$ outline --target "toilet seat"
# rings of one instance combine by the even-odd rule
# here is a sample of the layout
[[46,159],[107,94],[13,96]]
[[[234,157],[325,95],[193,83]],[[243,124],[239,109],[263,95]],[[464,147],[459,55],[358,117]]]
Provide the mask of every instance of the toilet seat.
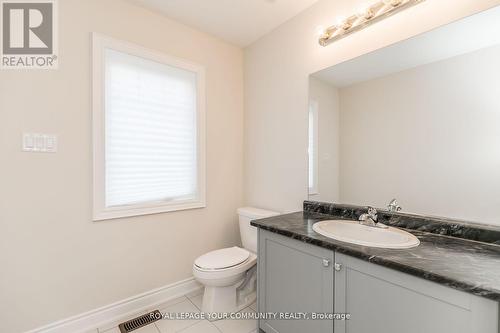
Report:
[[200,270],[207,271],[216,271],[223,270],[235,267],[240,265],[248,261],[250,257],[250,253],[246,250],[238,247],[233,247],[216,250],[209,252],[197,258],[194,263],[196,268]]
[[195,264],[193,264],[193,274],[198,280],[209,281],[218,281],[222,284],[225,284],[225,281],[229,281],[235,279],[237,280],[241,278],[246,271],[251,268],[256,264],[257,260],[257,256],[254,254],[249,252],[249,257],[245,260],[239,264],[221,269],[207,269],[199,267]]

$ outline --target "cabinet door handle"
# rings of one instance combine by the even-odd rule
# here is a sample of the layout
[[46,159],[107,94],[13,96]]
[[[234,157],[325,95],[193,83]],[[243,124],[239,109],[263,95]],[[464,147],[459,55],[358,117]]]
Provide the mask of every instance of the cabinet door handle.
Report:
[[342,267],[342,264],[338,263],[335,263],[334,266],[335,271],[340,271]]
[[330,260],[326,259],[323,259],[323,265],[324,267],[328,267],[330,264]]

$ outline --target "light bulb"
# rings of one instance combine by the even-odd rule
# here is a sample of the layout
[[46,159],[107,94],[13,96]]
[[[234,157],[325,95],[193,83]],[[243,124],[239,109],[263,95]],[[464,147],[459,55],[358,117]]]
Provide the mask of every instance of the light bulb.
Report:
[[400,6],[403,1],[401,0],[383,0],[383,2],[387,5],[394,7]]
[[335,26],[336,27],[339,29],[341,29],[344,24],[345,20],[345,18],[337,18]]
[[322,26],[317,26],[315,31],[317,36],[321,38],[326,33],[326,29]]
[[374,13],[371,7],[367,6],[365,6],[363,7],[358,8],[356,15],[358,18],[368,20],[374,17]]
[[351,28],[352,27],[352,23],[348,21],[350,20],[346,18],[340,18],[337,20],[336,27],[338,29],[343,30],[347,30]]

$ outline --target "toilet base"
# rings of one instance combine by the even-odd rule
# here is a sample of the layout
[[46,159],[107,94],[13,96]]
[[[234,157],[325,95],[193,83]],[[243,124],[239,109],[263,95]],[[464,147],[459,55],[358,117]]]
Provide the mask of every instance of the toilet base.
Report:
[[207,314],[216,313],[228,313],[237,312],[251,305],[256,299],[256,269],[250,269],[242,280],[233,285],[224,287],[205,286],[202,305],[202,312]]
[[[207,314],[214,313],[227,313],[238,312],[249,306],[256,301],[256,290],[242,297],[237,297],[236,289],[233,285],[232,287],[205,287],[205,291],[203,297],[202,312]],[[217,320],[218,317],[214,316],[214,317],[209,316],[207,319],[211,321]]]

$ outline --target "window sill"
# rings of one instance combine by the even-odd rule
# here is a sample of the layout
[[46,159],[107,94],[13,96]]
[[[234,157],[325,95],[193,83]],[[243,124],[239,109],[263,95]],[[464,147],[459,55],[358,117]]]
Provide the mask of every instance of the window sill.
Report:
[[94,211],[93,221],[96,222],[105,220],[139,216],[157,214],[169,212],[193,209],[205,208],[207,204],[203,201],[190,201],[186,202],[180,202],[175,204],[171,203],[165,204],[160,204],[156,203],[125,206],[121,206],[109,208],[106,208]]

